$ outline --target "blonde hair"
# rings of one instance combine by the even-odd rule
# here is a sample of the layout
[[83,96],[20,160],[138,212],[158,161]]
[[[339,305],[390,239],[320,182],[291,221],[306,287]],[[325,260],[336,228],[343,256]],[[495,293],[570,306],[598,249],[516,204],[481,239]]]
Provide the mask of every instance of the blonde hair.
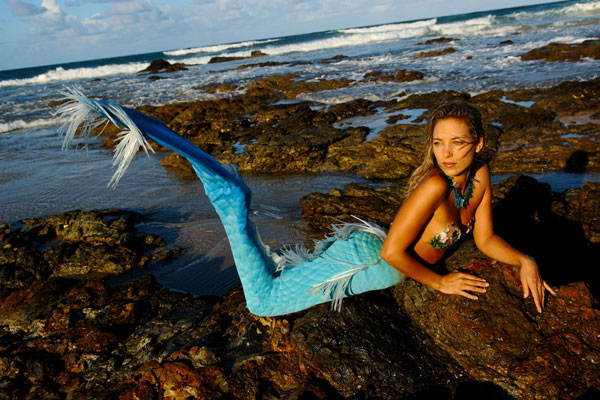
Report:
[[434,156],[433,149],[433,133],[435,126],[440,120],[452,118],[464,121],[468,127],[469,131],[476,141],[484,137],[484,133],[481,115],[477,108],[465,102],[452,102],[440,105],[433,110],[429,118],[424,132],[425,136],[425,146],[424,159],[421,165],[415,169],[410,178],[407,193],[409,195],[431,170],[437,167],[437,163]]

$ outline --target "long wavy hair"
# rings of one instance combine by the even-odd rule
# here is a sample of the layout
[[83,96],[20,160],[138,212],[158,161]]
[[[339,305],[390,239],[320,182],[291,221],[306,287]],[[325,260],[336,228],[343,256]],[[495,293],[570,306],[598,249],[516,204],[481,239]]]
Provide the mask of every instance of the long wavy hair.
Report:
[[464,121],[467,125],[470,133],[476,141],[484,137],[484,133],[481,115],[477,108],[465,102],[453,102],[442,104],[435,108],[429,118],[424,132],[425,136],[425,149],[423,162],[412,174],[409,180],[409,186],[406,194],[410,194],[423,179],[432,169],[437,168],[437,163],[434,156],[433,147],[433,132],[436,125],[440,120],[451,118]]

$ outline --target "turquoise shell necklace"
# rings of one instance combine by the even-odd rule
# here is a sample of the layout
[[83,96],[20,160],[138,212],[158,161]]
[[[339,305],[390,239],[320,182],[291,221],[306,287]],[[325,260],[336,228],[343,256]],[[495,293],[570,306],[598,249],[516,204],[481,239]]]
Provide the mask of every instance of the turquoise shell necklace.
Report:
[[467,209],[469,202],[473,195],[474,186],[474,182],[480,182],[475,179],[472,170],[469,174],[466,187],[465,193],[464,197],[457,188],[457,182],[453,182],[451,177],[447,177],[451,185],[455,200],[454,201],[455,207],[458,209]]

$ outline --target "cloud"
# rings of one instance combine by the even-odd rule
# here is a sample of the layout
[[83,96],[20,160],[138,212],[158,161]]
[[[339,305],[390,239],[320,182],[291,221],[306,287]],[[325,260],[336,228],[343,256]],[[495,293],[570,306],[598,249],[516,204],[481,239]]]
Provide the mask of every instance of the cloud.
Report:
[[44,12],[43,8],[34,5],[29,3],[18,0],[5,0],[10,5],[12,14],[14,16],[32,16]]

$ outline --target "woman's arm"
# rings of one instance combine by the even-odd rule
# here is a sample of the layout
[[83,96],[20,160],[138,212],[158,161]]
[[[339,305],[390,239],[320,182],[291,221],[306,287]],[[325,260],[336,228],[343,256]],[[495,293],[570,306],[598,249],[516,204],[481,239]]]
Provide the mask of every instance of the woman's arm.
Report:
[[475,212],[475,226],[473,232],[475,242],[478,248],[486,255],[496,260],[506,264],[520,266],[521,270],[521,280],[523,288],[523,292],[525,299],[531,293],[538,312],[542,312],[545,297],[544,288],[554,295],[555,293],[547,283],[542,280],[535,260],[531,257],[518,251],[505,242],[502,238],[495,234],[493,227],[491,198],[492,198],[488,166],[486,165],[481,168],[477,178],[484,187],[484,194],[481,202]]
[[485,287],[489,286],[485,280],[476,276],[456,271],[443,276],[435,272],[421,263],[411,254],[409,250],[419,234],[431,219],[443,198],[447,196],[448,185],[445,179],[436,174],[425,179],[407,198],[397,214],[382,248],[381,256],[387,263],[399,270],[407,276],[435,289],[447,294],[458,294],[476,301],[477,297],[467,291],[485,293]]

